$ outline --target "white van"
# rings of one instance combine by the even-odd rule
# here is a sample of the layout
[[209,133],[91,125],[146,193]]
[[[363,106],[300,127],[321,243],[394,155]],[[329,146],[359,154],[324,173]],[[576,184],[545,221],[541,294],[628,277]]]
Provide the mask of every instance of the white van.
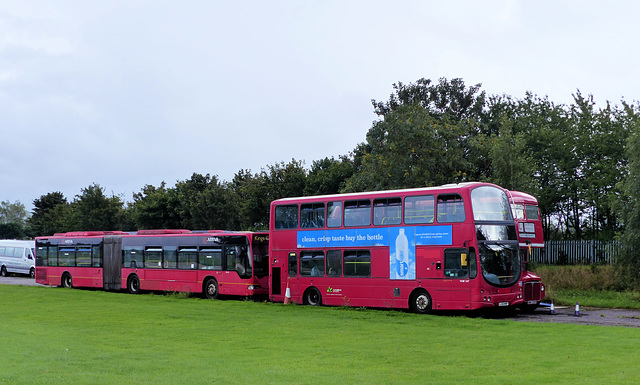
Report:
[[34,257],[35,241],[9,240],[0,240],[0,274],[4,277],[11,273],[15,273],[26,274],[33,278],[35,277],[35,259]]

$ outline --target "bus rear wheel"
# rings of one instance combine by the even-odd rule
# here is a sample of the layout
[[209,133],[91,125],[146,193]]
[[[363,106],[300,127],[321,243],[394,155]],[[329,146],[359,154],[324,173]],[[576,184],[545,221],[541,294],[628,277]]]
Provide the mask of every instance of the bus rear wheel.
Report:
[[35,268],[31,268],[30,271],[30,275],[29,273],[30,278],[33,278],[31,279],[35,278]]
[[416,291],[411,295],[410,304],[410,308],[415,312],[419,314],[427,314],[431,312],[432,308],[432,301],[430,296],[428,292],[424,288]]
[[127,286],[128,292],[131,294],[139,294],[140,290],[140,281],[137,275],[133,275],[128,279]]
[[2,277],[6,277],[8,275],[7,272],[6,267],[4,266],[2,266],[0,270],[0,273]]
[[318,306],[322,304],[322,297],[318,289],[314,287],[311,287],[305,291],[304,298],[304,303],[313,306]]
[[72,278],[70,274],[68,273],[64,273],[62,277],[61,283],[62,287],[67,288],[72,288],[73,286],[72,282]]
[[218,284],[215,278],[209,278],[205,283],[203,292],[206,299],[216,299],[218,296],[219,292],[218,288]]

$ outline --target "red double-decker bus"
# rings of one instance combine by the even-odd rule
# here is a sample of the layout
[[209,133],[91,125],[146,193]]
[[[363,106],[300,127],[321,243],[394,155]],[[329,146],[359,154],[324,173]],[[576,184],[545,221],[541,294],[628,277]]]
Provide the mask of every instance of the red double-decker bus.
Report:
[[545,297],[545,287],[540,277],[528,270],[528,265],[533,249],[544,249],[544,240],[542,222],[539,210],[537,198],[529,194],[517,191],[509,191],[509,198],[517,228],[521,257],[523,266],[522,283],[524,301],[520,308],[526,311],[532,311],[539,305],[541,300]]
[[136,294],[142,290],[202,293],[207,298],[215,298],[219,295],[245,296],[268,295],[268,233],[214,231],[202,232],[183,230],[141,230],[135,233],[111,232],[74,232],[36,238],[36,281],[42,284],[69,287],[101,288],[107,290],[127,289],[129,293]]
[[427,313],[433,310],[468,310],[485,308],[512,307],[522,304],[521,268],[516,227],[510,208],[507,192],[498,186],[486,183],[473,182],[439,187],[280,199],[271,203],[270,222],[270,300],[284,302],[287,292],[295,303],[397,308],[409,308],[419,313]]

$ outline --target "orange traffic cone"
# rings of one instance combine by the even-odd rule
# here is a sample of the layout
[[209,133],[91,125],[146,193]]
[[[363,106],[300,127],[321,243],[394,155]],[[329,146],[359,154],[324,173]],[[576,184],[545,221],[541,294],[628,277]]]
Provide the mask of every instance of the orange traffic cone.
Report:
[[289,285],[289,280],[287,280],[287,284],[285,294],[284,304],[290,304],[291,302],[291,295]]

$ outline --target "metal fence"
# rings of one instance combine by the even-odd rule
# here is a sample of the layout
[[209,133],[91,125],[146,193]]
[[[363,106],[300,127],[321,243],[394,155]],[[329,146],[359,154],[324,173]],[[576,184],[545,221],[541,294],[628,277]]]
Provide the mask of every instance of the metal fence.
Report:
[[603,264],[610,264],[616,260],[620,253],[620,241],[571,240],[566,241],[546,241],[544,250],[538,249],[533,249],[531,260],[537,263],[552,265]]

